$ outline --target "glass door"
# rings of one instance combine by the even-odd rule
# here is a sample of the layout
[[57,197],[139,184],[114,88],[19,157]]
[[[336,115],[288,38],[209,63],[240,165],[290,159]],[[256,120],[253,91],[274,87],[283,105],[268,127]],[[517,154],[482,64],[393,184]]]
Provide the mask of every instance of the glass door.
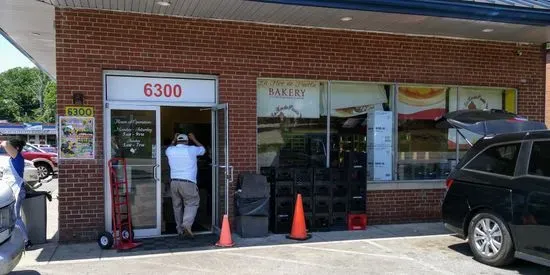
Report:
[[[108,124],[105,143],[106,163],[113,158],[122,158],[126,160],[126,170],[129,188],[131,216],[134,233],[137,238],[142,237],[159,236],[161,232],[161,197],[160,168],[160,112],[159,107],[118,105],[111,104],[106,111],[106,120]],[[111,210],[110,185],[107,184],[106,193],[107,218],[106,222],[108,231],[111,231]],[[117,175],[124,177],[123,168],[115,165]],[[107,173],[107,183],[111,180]],[[106,172],[109,168],[106,164]]]
[[216,180],[214,180],[214,214],[214,219],[213,223],[216,230],[220,230],[223,216],[224,214],[228,214],[229,209],[228,202],[228,193],[230,185],[233,181],[233,168],[229,163],[229,127],[228,107],[227,102],[223,104],[219,104],[212,109],[213,132],[214,140],[215,140],[213,154],[213,172]]

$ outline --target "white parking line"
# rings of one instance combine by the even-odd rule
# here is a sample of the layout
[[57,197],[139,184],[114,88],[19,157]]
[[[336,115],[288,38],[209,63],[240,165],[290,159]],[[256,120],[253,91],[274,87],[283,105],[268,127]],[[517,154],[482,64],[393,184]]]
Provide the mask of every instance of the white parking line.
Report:
[[343,250],[339,249],[324,248],[307,246],[298,246],[299,248],[303,248],[317,250],[331,252],[360,255],[378,257],[395,259],[404,260],[409,260],[414,261],[414,259],[409,257],[397,256],[381,254],[372,253],[368,253],[356,251]]

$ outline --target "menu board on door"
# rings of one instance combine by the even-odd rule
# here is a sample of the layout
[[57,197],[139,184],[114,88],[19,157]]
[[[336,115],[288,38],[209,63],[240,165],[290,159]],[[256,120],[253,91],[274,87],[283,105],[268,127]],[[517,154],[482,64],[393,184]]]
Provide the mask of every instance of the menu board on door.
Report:
[[59,116],[59,129],[60,133],[59,140],[60,152],[59,159],[95,159],[95,146],[94,117],[77,117]]

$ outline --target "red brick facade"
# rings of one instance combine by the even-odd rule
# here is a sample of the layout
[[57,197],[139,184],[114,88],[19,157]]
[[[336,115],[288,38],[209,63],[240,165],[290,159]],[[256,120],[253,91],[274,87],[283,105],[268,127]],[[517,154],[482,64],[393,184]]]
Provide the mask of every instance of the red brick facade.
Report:
[[[66,105],[72,104],[72,93],[85,93],[85,104],[94,106],[96,117],[96,161],[62,161],[60,165],[59,209],[60,241],[93,240],[104,226],[103,141],[103,102],[102,71],[110,69],[218,75],[220,102],[228,102],[230,107],[230,126],[231,161],[236,173],[256,170],[256,78],[261,77],[276,77],[341,80],[510,87],[519,89],[519,113],[538,120],[545,119],[545,56],[539,46],[479,41],[319,29],[286,27],[247,23],[227,22],[88,10],[56,10],[56,39],[58,102],[58,113],[62,114]],[[369,220],[374,223],[438,219],[442,190],[370,191],[368,196]]]

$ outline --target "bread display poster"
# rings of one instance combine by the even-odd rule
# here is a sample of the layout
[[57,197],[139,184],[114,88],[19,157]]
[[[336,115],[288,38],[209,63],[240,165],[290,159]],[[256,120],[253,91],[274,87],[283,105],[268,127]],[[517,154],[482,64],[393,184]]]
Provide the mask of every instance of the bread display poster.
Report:
[[417,86],[400,86],[398,92],[398,105],[399,119],[422,120],[434,120],[442,116],[446,111],[446,99],[447,87],[443,87],[431,86],[427,87]]

